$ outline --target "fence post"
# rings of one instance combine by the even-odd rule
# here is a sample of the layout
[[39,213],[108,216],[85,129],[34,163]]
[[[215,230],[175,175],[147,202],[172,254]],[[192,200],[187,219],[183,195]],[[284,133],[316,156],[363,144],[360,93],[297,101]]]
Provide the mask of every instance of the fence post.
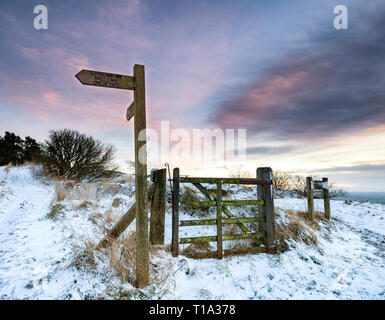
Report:
[[330,207],[330,202],[328,184],[328,178],[323,178],[322,181],[324,203],[324,207],[325,215],[326,219],[330,220],[331,216]]
[[[274,210],[273,189],[273,185],[264,185],[264,202],[266,222],[265,226],[266,228],[266,245],[268,253],[275,253],[275,243],[274,245],[275,237],[275,233],[274,229],[275,225],[275,214]],[[272,180],[273,178],[272,174],[272,170],[269,166],[263,169],[263,176],[264,180]]]
[[150,240],[151,244],[158,245],[164,245],[165,214],[166,188],[166,169],[161,169],[154,172],[154,178],[155,188],[154,193],[151,200],[151,205],[150,228]]
[[[264,189],[263,185],[257,185],[257,200],[264,200],[265,196],[264,193]],[[265,210],[264,206],[258,206],[257,209],[258,215],[262,217],[265,217]],[[258,167],[260,168],[257,168],[257,178],[262,179],[264,179],[264,174],[263,176],[264,171],[262,167]],[[266,228],[261,228],[260,224],[258,224],[258,230],[256,231],[263,231],[261,230]]]
[[312,179],[312,177],[307,177],[306,180],[307,201],[308,205],[308,217],[310,220],[314,220],[314,208],[313,191],[314,183]]
[[178,256],[179,244],[178,237],[179,239],[179,168],[174,168],[173,171],[173,182],[172,205],[172,253],[173,257],[177,257]]
[[222,260],[223,256],[223,246],[222,235],[223,237],[222,230],[222,181],[218,179],[217,186],[216,202],[217,208],[217,258]]

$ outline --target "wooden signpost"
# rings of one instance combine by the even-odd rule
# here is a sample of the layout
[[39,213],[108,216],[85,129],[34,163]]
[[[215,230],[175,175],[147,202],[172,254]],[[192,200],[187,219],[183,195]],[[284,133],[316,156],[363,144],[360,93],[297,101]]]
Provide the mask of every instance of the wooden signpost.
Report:
[[308,207],[308,215],[310,220],[314,220],[315,218],[314,207],[314,189],[318,189],[322,190],[322,196],[324,201],[324,205],[325,217],[326,219],[330,220],[331,216],[330,203],[329,191],[328,178],[323,178],[322,181],[317,181],[312,179],[312,177],[307,177],[306,180],[306,188]]
[[88,70],[82,70],[74,76],[84,85],[88,85],[104,87],[120,89],[131,90],[135,90],[135,82],[134,77],[130,76],[123,75],[103,72]]
[[145,137],[146,121],[145,98],[145,77],[143,65],[134,65],[133,72],[133,76],[123,75],[96,71],[88,70],[82,70],[75,76],[83,85],[87,85],[128,90],[134,90],[134,101],[127,110],[126,117],[129,121],[134,115],[135,157],[135,169],[136,221],[136,283],[138,287],[144,286],[149,284],[149,243],[148,226],[147,201],[147,162],[146,139],[140,139],[140,137]]

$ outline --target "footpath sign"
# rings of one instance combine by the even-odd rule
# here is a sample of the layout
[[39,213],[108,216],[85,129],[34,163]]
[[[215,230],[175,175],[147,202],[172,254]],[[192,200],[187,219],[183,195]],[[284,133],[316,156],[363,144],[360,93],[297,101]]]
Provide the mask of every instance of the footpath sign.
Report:
[[[96,86],[134,91],[134,101],[127,110],[126,119],[130,120],[135,114],[134,121],[135,149],[135,175],[136,215],[136,278],[137,286],[140,287],[149,284],[149,247],[148,220],[146,204],[147,194],[147,152],[143,152],[146,148],[146,142],[138,139],[140,132],[146,129],[145,89],[145,74],[143,65],[134,65],[132,76],[89,70],[82,70],[74,76],[84,85]],[[139,160],[139,150],[141,151]]]

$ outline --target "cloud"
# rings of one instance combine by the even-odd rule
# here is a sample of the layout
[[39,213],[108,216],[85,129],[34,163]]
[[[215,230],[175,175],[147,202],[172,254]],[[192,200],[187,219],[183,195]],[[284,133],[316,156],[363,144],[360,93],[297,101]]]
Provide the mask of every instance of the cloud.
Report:
[[374,173],[378,172],[385,173],[385,164],[359,164],[361,165],[348,166],[334,167],[317,170],[320,172],[341,173],[347,172],[362,173]]
[[210,120],[221,127],[245,127],[252,133],[266,133],[275,138],[293,138],[299,140],[325,138],[384,125],[385,121],[385,51],[385,10],[377,5],[371,13],[360,19],[354,16],[355,25],[348,30],[319,31],[306,43],[298,44],[305,48],[288,52],[285,57],[272,66],[265,69],[263,75],[254,80],[249,86],[240,90],[233,96],[229,96],[221,103]]
[[246,154],[268,154],[272,155],[273,154],[277,154],[286,153],[292,151],[294,148],[290,146],[275,147],[257,146],[255,147],[250,147],[246,149]]
[[49,92],[43,93],[43,98],[50,106],[57,107],[59,105],[60,101],[60,97],[58,93],[51,91]]

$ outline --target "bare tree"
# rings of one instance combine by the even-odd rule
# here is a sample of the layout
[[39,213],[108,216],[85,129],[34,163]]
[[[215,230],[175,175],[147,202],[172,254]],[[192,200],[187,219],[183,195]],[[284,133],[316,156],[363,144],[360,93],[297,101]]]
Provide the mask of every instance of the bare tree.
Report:
[[291,177],[290,175],[291,185],[292,185],[291,189],[295,191],[299,196],[306,196],[306,179],[304,176],[296,175],[292,175]]
[[135,161],[127,160],[125,161],[128,167],[129,171],[133,174],[135,174]]
[[250,171],[246,169],[237,168],[235,169],[230,171],[229,173],[229,177],[232,178],[248,178],[253,177],[253,176]]
[[336,187],[335,182],[334,184],[333,182],[329,184],[329,198],[331,199],[333,198],[345,196],[348,193],[342,188]]
[[280,170],[273,170],[273,181],[274,189],[277,190],[282,191],[286,191],[291,189],[291,175],[287,172]]
[[52,174],[67,177],[65,178],[79,180],[85,178],[93,180],[102,177],[111,176],[117,168],[112,163],[115,151],[112,145],[105,145],[100,141],[93,138],[93,137],[82,134],[77,131],[66,129],[60,130],[51,130],[48,139],[43,146],[42,162]]
[[[295,176],[290,176],[291,184],[291,189],[297,192],[298,195],[303,196],[307,196],[306,183],[306,177],[298,175],[293,175]],[[329,198],[334,198],[346,195],[347,192],[344,189],[336,187],[335,183],[331,182],[333,183],[329,183]],[[315,196],[321,198],[322,196],[322,191],[320,190],[314,190],[316,191]],[[313,176],[314,181],[315,180],[321,180],[319,177]]]

